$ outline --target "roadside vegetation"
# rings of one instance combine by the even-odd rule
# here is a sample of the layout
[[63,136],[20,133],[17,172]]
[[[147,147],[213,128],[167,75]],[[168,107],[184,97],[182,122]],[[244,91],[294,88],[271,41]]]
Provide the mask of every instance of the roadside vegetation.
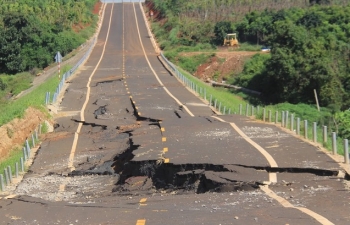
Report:
[[13,74],[25,71],[32,71],[38,68],[41,69],[53,62],[56,52],[60,51],[63,56],[79,46],[88,38],[91,36],[97,17],[92,12],[93,7],[98,0],[74,1],[76,0],[59,0],[55,1],[47,0],[37,1],[17,0],[15,1],[2,1],[0,8],[0,39],[1,43],[0,50],[0,73]]
[[[323,0],[297,1],[220,1],[189,1],[153,0],[148,2],[147,7],[153,11],[152,28],[160,46],[170,60],[192,74],[200,64],[205,63],[221,44],[226,33],[237,33],[241,48],[236,50],[254,51],[260,50],[263,45],[271,49],[270,54],[257,54],[245,63],[243,71],[229,78],[230,83],[261,92],[261,96],[252,96],[242,93],[231,91],[235,95],[240,97],[250,104],[265,106],[278,111],[287,110],[296,116],[313,122],[317,122],[319,126],[326,125],[330,131],[336,131],[341,138],[350,138],[350,84],[350,45],[348,39],[350,32],[349,20],[350,8],[349,2],[344,0],[334,1]],[[192,51],[205,52],[201,55],[183,56],[183,52]],[[317,110],[314,91],[316,91],[321,111]]]
[[[74,0],[60,0],[56,1],[46,0],[37,1],[17,0],[15,1],[2,1],[0,5],[0,119],[0,127],[16,118],[22,118],[29,107],[33,107],[47,113],[47,110],[44,108],[46,92],[54,92],[58,86],[59,80],[57,74],[36,87],[32,91],[27,94],[17,98],[18,94],[32,86],[33,78],[54,62],[54,55],[59,51],[65,59],[71,57],[71,51],[75,49],[81,45],[94,34],[97,22],[99,9],[101,3],[97,0],[76,1]],[[23,154],[22,149],[17,148],[13,149],[6,149],[10,155],[0,159],[0,170],[9,165],[14,173],[14,163],[19,161]],[[7,134],[11,139],[15,131],[8,129]],[[70,69],[68,65],[62,68],[63,73]],[[42,130],[44,134],[47,129],[44,124]],[[20,140],[16,140],[17,144],[22,144]]]
[[36,1],[19,0],[15,1],[3,1],[0,7],[0,39],[1,43],[0,48],[0,126],[18,117],[22,117],[25,110],[30,106],[38,108],[44,103],[45,93],[48,91],[54,91],[58,83],[57,77],[49,80],[37,88],[31,93],[16,100],[16,96],[21,92],[31,87],[34,77],[50,64],[54,62],[54,57],[58,51],[65,57],[73,50],[78,47],[91,37],[95,30],[96,23],[98,18],[98,0],[77,1],[71,0],[62,0],[54,1],[48,0]]

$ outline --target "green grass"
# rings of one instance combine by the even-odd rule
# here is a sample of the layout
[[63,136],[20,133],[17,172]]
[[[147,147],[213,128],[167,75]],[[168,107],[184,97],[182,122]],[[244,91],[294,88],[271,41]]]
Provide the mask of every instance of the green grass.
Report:
[[[314,114],[314,119],[310,118],[306,119],[308,121],[307,126],[307,140],[313,141],[313,122],[318,118],[318,114],[323,114],[317,110],[313,111],[312,106],[308,106],[311,108],[309,113],[304,112],[304,114],[298,115],[298,112],[292,112],[294,116],[293,127],[291,127],[291,115],[291,111],[289,111],[288,122],[285,126],[285,129],[291,130],[291,129],[297,133],[297,118],[300,118],[300,126],[299,135],[305,139],[305,124],[304,126],[305,117],[309,117],[313,112]],[[323,142],[323,124],[317,122],[316,131],[316,142],[322,146],[327,150],[332,151],[332,128],[327,127],[327,142]],[[280,105],[289,105],[285,103],[281,104],[275,105],[265,107],[265,121],[269,123],[269,111],[271,111],[271,123],[276,123],[276,110],[278,113],[278,118],[277,123],[281,125],[282,115],[281,116],[282,111],[288,111]],[[337,154],[344,155],[344,148],[343,139],[339,137],[336,138],[337,148]],[[260,112],[255,111],[255,118],[258,119],[263,120],[263,107],[260,107]],[[242,107],[243,109],[242,115],[245,115],[245,107]],[[299,108],[308,108],[304,105]],[[322,112],[327,114],[328,113],[324,108],[325,112]],[[251,109],[248,114],[251,115]],[[303,119],[303,115],[305,116]]]
[[[228,113],[230,108],[231,113],[237,112],[238,108],[237,106],[240,104],[245,104],[246,102],[241,97],[233,95],[230,91],[224,88],[216,88],[203,82],[186,71],[180,68],[177,69],[183,74],[183,75],[197,86],[198,94],[203,98],[205,98],[204,94],[205,94],[206,93],[206,100],[210,102],[210,96],[212,96],[212,105],[214,106],[215,99],[217,102],[217,109],[219,106],[221,101],[221,113],[226,105],[226,114]],[[202,91],[203,92],[199,93],[201,89],[202,87]],[[204,88],[205,89],[205,93],[204,92]]]
[[[20,147],[22,148],[16,148],[10,151],[9,155],[6,157],[0,160],[0,174],[3,174],[5,180],[4,170],[8,168],[9,165],[11,168],[12,176],[14,179],[16,172],[16,163],[18,163],[18,170],[19,174],[21,173],[21,169],[20,160],[22,156],[24,161],[23,147],[25,147],[27,143],[25,143]],[[41,124],[42,128],[41,129],[41,133],[43,134],[47,133],[48,129],[48,128],[45,122]],[[30,135],[30,137],[28,140],[29,145],[32,150],[33,147],[33,140]],[[33,131],[35,145],[37,145],[40,141],[40,134],[38,137],[39,139],[36,139]],[[28,169],[25,165],[25,160],[24,163],[24,172]]]
[[[51,98],[59,83],[59,80],[57,74],[46,81],[46,82],[40,85],[31,92],[24,96],[16,100],[10,101],[7,103],[1,105],[0,118],[0,126],[9,122],[15,118],[23,118],[25,111],[28,107],[34,107],[40,109],[44,111],[44,107],[43,107],[45,99],[46,92],[51,92]],[[63,67],[63,73],[69,69],[69,67]]]

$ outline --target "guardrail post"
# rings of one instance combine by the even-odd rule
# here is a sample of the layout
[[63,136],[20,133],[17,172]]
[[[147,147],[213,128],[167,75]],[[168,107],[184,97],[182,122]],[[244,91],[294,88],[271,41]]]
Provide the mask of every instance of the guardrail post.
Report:
[[279,123],[278,122],[278,114],[279,116],[278,111],[276,111],[275,114],[275,124]]
[[32,134],[32,147],[35,148],[35,143],[34,134]]
[[344,139],[344,160],[345,164],[349,164],[349,154],[348,143],[348,139]]
[[317,142],[317,123],[315,122],[313,122],[313,142],[317,143],[315,142]]
[[38,140],[38,132],[39,131],[35,130],[35,139]]
[[26,143],[27,153],[28,158],[30,158],[30,148],[29,144],[28,139],[26,139]]
[[0,174],[0,183],[1,191],[5,191],[5,187],[3,174]]
[[269,121],[271,124],[272,118],[272,113],[270,109],[268,112]]
[[39,134],[42,134],[42,124],[40,124],[39,127]]
[[285,112],[283,111],[282,110],[281,115],[282,113],[281,118],[282,116],[281,121],[281,126],[284,127],[285,117]]
[[25,147],[23,147],[23,155],[25,162],[27,159],[27,152]]
[[221,114],[221,105],[222,105],[220,101],[219,103],[219,111]]
[[212,103],[212,95],[210,95],[210,99],[209,104],[211,107]]
[[304,138],[307,139],[308,139],[308,121],[306,120],[304,120]]
[[333,155],[336,155],[337,153],[337,148],[336,137],[336,133],[334,132],[332,132],[332,147]]
[[226,113],[226,106],[224,106],[223,115],[227,114]]
[[263,119],[264,123],[266,119],[266,110],[267,109],[263,108]]
[[12,183],[12,171],[10,166],[8,166],[7,169],[8,169],[9,179],[10,183]]
[[326,145],[327,143],[327,135],[328,137],[327,130],[327,126],[323,126],[323,145]]
[[286,111],[285,122],[285,128],[288,128],[289,115],[289,111]]
[[17,161],[15,164],[15,177],[18,178],[19,174],[19,166]]
[[231,108],[229,108],[229,110],[228,114],[231,114]]
[[45,105],[47,105],[48,99],[48,92],[46,92],[45,97]]
[[254,107],[255,106],[251,105],[251,115],[254,116]]
[[206,89],[204,87],[204,100],[206,101],[207,100],[206,93]]
[[260,106],[257,106],[257,115],[259,115],[260,111]]
[[4,170],[5,178],[6,185],[9,185],[10,184],[8,172],[6,167]]
[[298,116],[297,120],[297,124],[296,133],[298,135],[300,135],[300,119]]
[[21,172],[24,172],[24,161],[22,156],[20,159],[20,164]]
[[239,115],[242,115],[242,104],[240,104],[239,107]]
[[290,126],[290,130],[293,131],[294,131],[294,114],[291,114]]
[[214,106],[215,110],[216,109],[217,103],[217,99],[215,99]]
[[246,109],[245,114],[248,118],[249,114],[249,104],[246,104]]

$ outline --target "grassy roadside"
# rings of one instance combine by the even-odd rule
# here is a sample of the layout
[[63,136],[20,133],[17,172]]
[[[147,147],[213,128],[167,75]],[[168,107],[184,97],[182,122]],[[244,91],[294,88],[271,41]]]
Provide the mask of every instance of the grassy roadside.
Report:
[[[0,126],[1,126],[11,121],[16,118],[22,118],[24,114],[26,109],[30,106],[37,108],[41,110],[45,111],[43,105],[44,105],[46,92],[51,92],[51,97],[56,89],[59,83],[58,75],[56,74],[45,82],[40,85],[31,92],[26,95],[15,100],[9,101],[8,103],[1,105],[0,122]],[[62,69],[63,73],[69,70],[72,67],[66,66]]]
[[[227,113],[230,108],[232,113],[236,111],[237,111],[239,103],[240,104],[246,104],[247,102],[242,98],[240,96],[234,95],[227,89],[223,88],[215,88],[210,85],[207,84],[195,77],[186,71],[180,68],[177,68],[184,76],[198,86],[198,92],[200,92],[201,87],[202,89],[201,93],[198,93],[203,99],[206,92],[206,96],[208,102],[210,99],[211,94],[212,96],[212,101],[213,103],[216,99],[217,100],[217,104],[218,106],[221,101],[222,108],[222,110],[225,105],[226,107]],[[204,93],[204,89],[207,91]]]
[[[18,148],[13,149],[10,153],[5,159],[1,159],[0,162],[0,174],[3,174],[5,169],[7,169],[10,165],[12,174],[15,175],[16,169],[16,163],[18,163],[18,166],[19,174],[21,170],[20,163],[21,158],[22,156],[24,161],[23,151],[23,147],[25,147],[25,145],[24,143],[21,149],[17,147]],[[42,134],[43,134],[47,133],[48,129],[48,128],[45,122],[41,124],[42,126],[41,130]],[[38,144],[40,141],[40,134],[37,139],[34,140],[35,144]],[[29,146],[33,146],[33,142],[31,138],[27,141],[29,142]],[[25,165],[25,161],[24,163],[24,170],[25,172],[28,168]]]

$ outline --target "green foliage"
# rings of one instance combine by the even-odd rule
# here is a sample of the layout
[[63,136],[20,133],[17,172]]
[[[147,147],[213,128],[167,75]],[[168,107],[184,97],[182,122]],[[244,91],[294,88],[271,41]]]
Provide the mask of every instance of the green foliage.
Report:
[[0,76],[0,91],[2,91],[6,89],[7,85],[1,78]]
[[19,118],[23,117],[25,110],[29,107],[35,107],[41,109],[43,104],[45,100],[45,95],[47,91],[53,93],[58,85],[59,81],[56,75],[47,81],[36,88],[31,92],[24,96],[16,100],[11,101],[5,104],[0,105],[0,126],[14,119],[15,118]]
[[198,66],[202,64],[207,62],[211,57],[211,54],[197,54],[199,55],[188,56],[190,57],[180,56],[178,58],[178,63],[180,67],[187,71],[191,73],[193,73],[197,70]]
[[264,80],[264,78],[259,76],[264,76],[265,70],[265,64],[268,59],[270,59],[270,55],[268,54],[256,54],[249,60],[245,63],[243,71],[235,80],[235,84],[238,84],[239,86],[248,87],[252,89],[253,90],[258,90],[265,84],[260,82]]
[[224,37],[225,39],[226,34],[234,32],[231,26],[231,23],[227,21],[220,21],[216,23],[214,29],[215,38],[214,39],[214,43],[217,45],[222,45],[223,43]]
[[89,35],[85,32],[77,33],[71,28],[76,24],[88,25],[96,21],[96,18],[91,12],[93,5],[97,0],[80,1],[70,0],[63,0],[53,1],[49,0],[35,1],[19,0],[17,1],[4,1],[0,7],[0,72],[12,74],[36,68],[43,68],[53,61],[55,53],[59,51],[64,55],[80,45]]
[[[236,25],[242,39],[261,42],[271,47],[271,57],[265,61],[263,67],[252,73],[245,70],[237,80],[242,85],[262,92],[266,104],[283,102],[312,104],[315,102],[313,92],[314,88],[318,93],[321,106],[326,106],[336,105],[336,108],[342,109],[349,108],[350,104],[349,97],[350,90],[349,79],[350,69],[349,65],[350,47],[346,38],[349,33],[348,21],[344,16],[350,13],[350,6],[343,7],[335,6],[325,7],[315,6],[307,10],[301,9],[284,10],[279,12],[265,11],[260,13],[254,12],[247,15],[244,20]],[[260,63],[258,58],[253,58],[254,63],[250,63],[247,67],[251,67]]]
[[335,117],[335,118],[337,122],[339,127],[338,130],[338,135],[345,139],[350,139],[350,111],[348,110],[347,110],[343,112],[338,112]]

